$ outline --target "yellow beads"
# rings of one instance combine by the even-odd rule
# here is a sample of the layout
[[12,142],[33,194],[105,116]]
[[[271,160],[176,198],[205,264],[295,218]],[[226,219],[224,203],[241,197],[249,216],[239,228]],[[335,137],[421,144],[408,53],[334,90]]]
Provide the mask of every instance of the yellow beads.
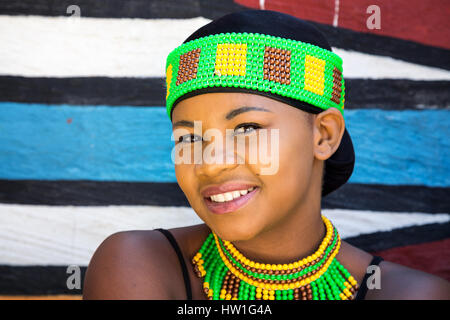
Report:
[[167,69],[166,72],[166,84],[167,88],[166,99],[167,99],[170,93],[170,84],[172,80],[172,75],[173,69],[172,64],[170,64]]
[[325,82],[324,74],[326,61],[306,54],[305,59],[305,80],[304,89],[310,91],[319,95],[323,95],[324,92]]
[[247,44],[237,44],[225,43],[223,44],[218,44],[217,47],[215,69],[214,73],[219,76],[226,75],[245,76],[246,68]]
[[220,292],[220,298],[222,299],[226,299],[226,290],[224,289],[223,288]]
[[[234,257],[245,265],[249,267],[253,267],[258,268],[264,270],[268,270],[279,271],[284,270],[286,271],[301,267],[308,263],[310,263],[315,260],[323,254],[327,247],[333,236],[333,227],[330,221],[326,217],[322,215],[322,219],[325,224],[326,228],[326,234],[318,250],[313,254],[308,257],[298,261],[292,263],[286,264],[264,264],[255,262],[250,260],[246,258],[233,246],[231,242],[224,240],[223,243],[225,246]],[[225,258],[221,252],[221,257]]]
[[342,300],[348,300],[347,296],[343,293],[340,293],[339,296]]
[[200,258],[202,257],[202,256],[200,252],[199,252],[193,257],[192,261],[197,265],[198,271],[199,271],[201,276],[205,276],[206,274],[206,272],[203,266],[204,260]]
[[262,289],[261,287],[257,287],[255,296],[257,299],[270,300],[275,300],[275,292],[274,290]]
[[355,277],[351,276],[348,278],[348,282],[349,281],[351,285],[356,285],[357,283],[357,281],[353,278]]
[[199,261],[199,260],[202,256],[202,255],[199,251],[193,258],[193,259],[195,262]]

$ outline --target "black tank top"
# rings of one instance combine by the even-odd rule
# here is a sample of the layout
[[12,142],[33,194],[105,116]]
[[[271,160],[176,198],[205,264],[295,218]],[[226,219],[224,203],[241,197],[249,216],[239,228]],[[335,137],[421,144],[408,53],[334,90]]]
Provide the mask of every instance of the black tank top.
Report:
[[177,255],[181,265],[186,291],[187,296],[187,300],[192,300],[192,292],[191,285],[187,268],[186,264],[181,251],[173,235],[167,230],[162,228],[157,228],[159,229],[153,229],[162,232],[167,238],[174,249]]
[[[153,229],[159,231],[165,235],[174,249],[178,257],[181,266],[186,290],[187,300],[192,300],[192,292],[191,285],[186,264],[181,251],[175,239],[171,233],[167,230],[162,228]],[[360,287],[354,300],[364,300],[368,289],[367,286],[367,281],[370,274],[366,272]],[[373,258],[369,265],[378,265],[384,259],[379,256],[373,256]]]

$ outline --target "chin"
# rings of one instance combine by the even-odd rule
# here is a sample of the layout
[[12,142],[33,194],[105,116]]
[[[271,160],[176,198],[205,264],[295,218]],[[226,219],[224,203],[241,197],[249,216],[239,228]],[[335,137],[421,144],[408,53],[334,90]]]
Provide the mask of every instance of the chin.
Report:
[[237,221],[240,219],[231,219],[228,221],[222,221],[219,223],[207,223],[211,230],[215,232],[217,236],[224,240],[226,240],[231,242],[236,241],[243,241],[252,239],[262,231],[262,227],[261,227],[254,221]]

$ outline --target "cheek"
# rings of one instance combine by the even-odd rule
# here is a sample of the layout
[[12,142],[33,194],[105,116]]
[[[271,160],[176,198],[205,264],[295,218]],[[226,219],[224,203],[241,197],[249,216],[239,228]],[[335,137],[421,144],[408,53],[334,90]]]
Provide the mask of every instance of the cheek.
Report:
[[196,189],[195,188],[197,184],[193,174],[194,170],[192,165],[184,164],[177,164],[179,165],[175,165],[175,173],[178,184],[182,190],[189,202],[191,202],[193,198],[193,195]]
[[195,165],[183,164],[175,165],[175,173],[178,184],[185,196],[188,201],[190,206],[203,221],[209,215],[203,210],[205,210],[203,201],[203,197],[198,193],[199,186],[198,185],[198,179],[195,173]]
[[279,168],[277,173],[273,175],[262,176],[267,192],[267,202],[272,208],[272,212],[288,212],[302,197],[306,192],[310,184],[314,157],[312,147],[312,135],[307,131],[294,132],[286,130],[280,130],[279,149]]
[[302,186],[307,182],[309,182],[309,178],[311,174],[314,157],[313,156],[312,144],[310,140],[306,139],[302,140],[296,139],[289,143],[283,144],[282,148],[280,151],[280,167],[284,169],[285,183],[291,187],[296,187],[298,188]]

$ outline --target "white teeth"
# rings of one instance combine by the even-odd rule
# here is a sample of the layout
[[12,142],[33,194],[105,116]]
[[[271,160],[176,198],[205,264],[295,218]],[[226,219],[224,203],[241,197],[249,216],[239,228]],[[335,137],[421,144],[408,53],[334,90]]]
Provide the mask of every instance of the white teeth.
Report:
[[210,196],[210,199],[215,202],[221,202],[232,201],[232,200],[240,197],[241,196],[246,194],[254,189],[254,187],[252,187],[246,190],[238,190],[230,192],[219,194],[214,195]]
[[225,201],[229,201],[233,200],[233,194],[230,192],[228,192],[224,194],[225,200]]
[[240,191],[233,191],[232,194],[233,198],[237,198],[241,196],[241,195]]

